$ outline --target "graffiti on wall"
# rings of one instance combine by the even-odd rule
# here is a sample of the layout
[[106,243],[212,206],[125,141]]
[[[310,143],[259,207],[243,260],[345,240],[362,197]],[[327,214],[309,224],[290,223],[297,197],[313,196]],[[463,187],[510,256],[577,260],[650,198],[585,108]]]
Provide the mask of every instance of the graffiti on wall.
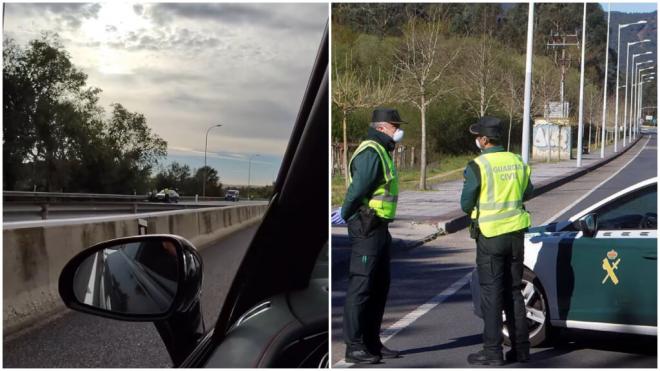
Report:
[[570,159],[570,154],[571,132],[570,127],[547,122],[535,124],[533,128],[533,143],[532,158],[535,160],[546,161]]

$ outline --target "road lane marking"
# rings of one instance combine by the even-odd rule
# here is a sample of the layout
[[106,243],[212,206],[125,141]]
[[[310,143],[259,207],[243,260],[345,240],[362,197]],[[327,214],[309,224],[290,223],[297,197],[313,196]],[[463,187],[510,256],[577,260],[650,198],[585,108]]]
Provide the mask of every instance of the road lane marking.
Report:
[[613,178],[617,175],[638,157],[643,150],[645,149],[651,138],[649,135],[646,142],[638,152],[625,164],[610,176],[604,180],[595,187],[589,192],[580,197],[575,201],[547,220],[539,225],[546,225],[554,221],[559,217],[568,211],[591,194]]
[[[435,296],[425,303],[419,306],[392,325],[381,332],[381,340],[383,344],[387,342],[401,331],[412,324],[418,319],[445,301],[465,286],[470,280],[473,271],[470,272],[456,281],[450,286]],[[336,368],[347,368],[352,366],[354,364],[345,362],[345,359],[344,358],[331,367]]]
[[86,304],[93,305],[93,300],[95,292],[94,288],[94,284],[96,279],[97,271],[97,266],[98,256],[95,256],[91,270],[90,279],[89,279],[87,288],[83,303]]

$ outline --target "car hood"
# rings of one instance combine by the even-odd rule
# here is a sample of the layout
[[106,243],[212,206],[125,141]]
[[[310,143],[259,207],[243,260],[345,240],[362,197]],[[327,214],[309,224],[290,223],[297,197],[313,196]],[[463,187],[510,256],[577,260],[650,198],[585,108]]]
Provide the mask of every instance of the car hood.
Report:
[[535,233],[562,232],[575,232],[571,228],[567,228],[572,224],[570,221],[566,220],[564,221],[554,222],[547,224],[539,226],[529,228],[527,233]]

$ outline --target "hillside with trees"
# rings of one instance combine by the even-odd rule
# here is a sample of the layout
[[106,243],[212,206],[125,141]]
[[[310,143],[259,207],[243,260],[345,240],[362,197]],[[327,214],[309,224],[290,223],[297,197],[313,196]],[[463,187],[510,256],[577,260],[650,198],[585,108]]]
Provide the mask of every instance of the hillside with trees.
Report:
[[[521,137],[528,4],[463,3],[437,4],[355,4],[333,4],[332,27],[332,68],[333,98],[332,135],[333,149],[342,156],[333,155],[333,175],[342,176],[345,166],[341,157],[350,158],[350,153],[365,134],[371,111],[377,105],[395,106],[409,123],[403,128],[407,134],[399,146],[407,155],[397,159],[401,168],[415,168],[419,170],[418,188],[425,189],[426,165],[437,164],[440,168],[445,158],[476,153],[473,137],[466,131],[469,125],[484,115],[497,116],[506,124],[505,146],[519,152]],[[548,103],[559,101],[560,81],[560,68],[555,51],[547,46],[551,32],[577,33],[581,42],[583,5],[579,3],[540,3],[535,5],[535,21],[532,96],[532,116],[542,116]],[[587,33],[585,65],[585,130],[592,130],[591,140],[595,144],[601,121],[607,26],[607,13],[595,2],[587,5]],[[580,49],[573,46],[568,52],[571,62],[565,77],[565,100],[569,102],[571,123],[577,123],[578,112]],[[610,49],[609,78],[609,93],[613,93],[616,51]]]

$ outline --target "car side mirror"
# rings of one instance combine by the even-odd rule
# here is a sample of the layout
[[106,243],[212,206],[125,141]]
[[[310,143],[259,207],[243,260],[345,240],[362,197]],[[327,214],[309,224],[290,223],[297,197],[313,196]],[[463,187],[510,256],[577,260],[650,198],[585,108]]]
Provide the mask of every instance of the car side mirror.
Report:
[[598,222],[598,215],[594,213],[590,213],[583,216],[576,221],[576,226],[578,230],[583,232],[583,235],[587,237],[591,237],[595,236],[597,232]]
[[68,262],[61,273],[59,280],[59,293],[66,306],[74,310],[115,319],[131,321],[154,321],[165,320],[176,313],[185,312],[198,301],[202,282],[202,260],[193,245],[182,237],[171,235],[143,235],[106,241],[93,246],[81,252]]

